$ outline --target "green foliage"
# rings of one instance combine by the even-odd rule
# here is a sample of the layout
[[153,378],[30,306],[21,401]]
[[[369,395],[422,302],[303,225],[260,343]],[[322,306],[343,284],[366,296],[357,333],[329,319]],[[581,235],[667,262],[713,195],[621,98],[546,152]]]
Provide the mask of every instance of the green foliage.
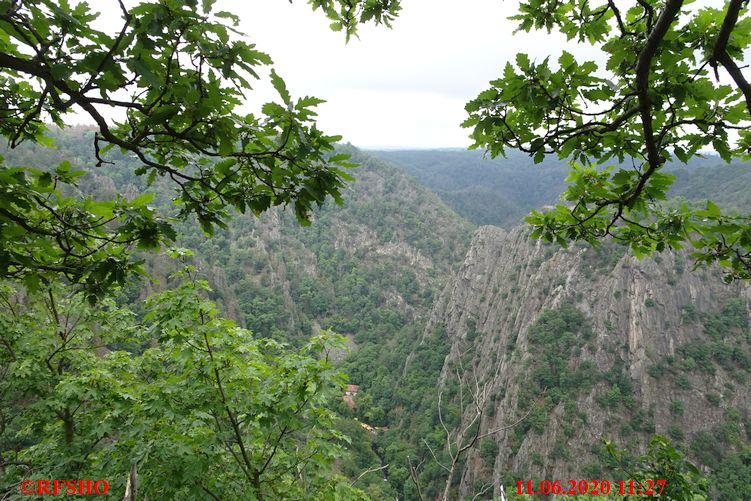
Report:
[[481,443],[479,452],[480,456],[489,467],[493,467],[494,464],[499,451],[499,445],[493,437],[484,439]]
[[592,384],[592,367],[585,364],[575,369],[569,367],[569,360],[584,343],[591,333],[591,329],[587,324],[585,317],[576,307],[570,304],[566,304],[557,310],[545,310],[529,330],[529,339],[530,349],[535,361],[531,376],[532,385],[528,385],[528,396],[541,393],[544,389],[550,394],[553,403],[557,403],[562,397]]
[[[325,355],[333,348],[341,348],[341,340],[329,335],[314,337],[296,353],[271,340],[261,340],[219,316],[213,304],[201,297],[207,285],[189,279],[185,284],[147,299],[144,322],[136,322],[131,313],[107,303],[93,309],[80,302],[80,296],[65,296],[59,291],[25,297],[4,286],[0,356],[0,391],[3,426],[0,430],[0,449],[6,465],[0,492],[14,492],[21,478],[107,478],[114,492],[121,492],[129,467],[138,464],[140,493],[153,499],[195,499],[236,497],[239,488],[246,499],[313,496],[325,500],[333,491],[346,498],[361,499],[362,495],[331,473],[334,461],[342,456],[345,437],[338,432],[332,402],[340,398],[344,380]],[[129,346],[128,352],[115,345]]]
[[379,157],[393,162],[434,192],[458,214],[477,225],[490,224],[506,228],[519,223],[531,209],[554,202],[559,194],[565,187],[566,164],[550,158],[544,165],[546,173],[543,177],[528,156],[511,151],[507,158],[491,160],[477,152],[461,151],[416,151],[378,151],[373,153]]
[[[98,201],[87,197],[82,199],[64,195],[63,191],[69,191],[77,186],[79,177],[86,173],[72,168],[66,160],[50,171],[28,168],[0,166],[0,187],[4,194],[0,215],[5,230],[0,245],[0,277],[22,278],[29,290],[37,290],[55,276],[62,275],[74,281],[80,281],[92,298],[102,293],[107,284],[118,283],[123,284],[127,273],[134,269],[140,269],[139,264],[128,257],[128,249],[135,248],[144,250],[158,248],[163,239],[174,239],[175,231],[165,219],[159,218],[148,204],[153,198],[153,194],[146,194],[130,200],[120,196],[110,201]],[[115,234],[108,230],[113,225],[119,226]]]
[[718,465],[711,478],[712,490],[715,492],[718,499],[733,501],[742,501],[751,481],[751,450],[745,448],[739,452],[734,452],[726,455]]
[[[110,35],[94,29],[89,5],[47,2],[0,2],[0,90],[7,105],[0,129],[14,147],[24,140],[46,142],[42,115],[63,126],[65,114],[76,105],[99,122],[89,137],[102,170],[93,173],[86,162],[8,162],[0,167],[0,187],[7,195],[0,204],[0,277],[23,280],[23,287],[3,289],[6,309],[0,316],[0,459],[6,461],[0,494],[11,491],[25,475],[48,477],[86,476],[110,478],[118,491],[131,464],[139,464],[142,493],[157,499],[235,498],[239,488],[245,498],[363,499],[364,495],[335,473],[353,477],[379,463],[390,463],[388,485],[377,472],[358,478],[358,486],[375,499],[415,497],[406,465],[441,445],[435,388],[451,344],[445,331],[423,338],[421,314],[429,308],[439,276],[464,247],[425,216],[449,211],[409,183],[384,174],[386,190],[411,189],[417,210],[399,211],[404,202],[368,193],[367,202],[346,208],[368,242],[352,246],[345,230],[321,239],[338,226],[325,200],[342,201],[349,150],[332,151],[336,137],[323,135],[314,125],[316,98],[292,99],[282,79],[272,69],[270,80],[279,97],[255,115],[242,115],[237,107],[250,82],[272,60],[238,35],[233,14],[212,11],[213,0],[145,2],[122,12],[122,31]],[[747,245],[737,218],[708,203],[703,210],[681,205],[666,221],[656,204],[672,181],[636,143],[641,136],[630,107],[642,96],[628,96],[603,115],[629,125],[624,133],[578,136],[562,147],[582,164],[641,154],[650,165],[637,173],[580,166],[573,171],[567,201],[585,201],[542,221],[565,238],[593,240],[612,230],[631,241],[638,254],[680,243],[690,229],[698,232],[697,247],[721,241],[729,249]],[[602,380],[610,386],[596,398],[607,409],[633,404],[633,390],[622,365],[598,374],[592,364],[569,363],[592,335],[581,312],[567,304],[560,311],[546,312],[528,334],[536,358],[525,406],[546,389],[548,399],[533,412],[521,433],[544,430],[552,406]],[[193,279],[126,310],[105,296],[119,283],[126,302],[144,297],[128,276],[154,264],[133,251],[158,249],[178,238],[199,249],[202,263],[226,273],[229,284],[213,292]],[[596,104],[621,96],[592,67],[564,54],[557,70],[519,56],[516,63],[524,75],[538,74],[559,86],[557,97],[521,93],[510,106],[549,114],[544,99],[574,107],[575,94]],[[729,304],[721,317],[701,318],[712,345],[685,345],[678,350],[697,367],[710,362],[749,367],[747,353],[725,341],[748,330],[744,303]],[[343,377],[328,361],[344,347],[329,335],[310,337],[317,323],[345,330],[360,350],[344,364],[360,387],[358,417],[374,424],[397,423],[409,432],[369,436],[351,420],[338,423],[333,408],[349,413],[340,401]],[[350,38],[362,21],[389,24],[400,9],[399,1],[310,1]],[[694,478],[665,443],[655,445],[636,469],[651,475],[667,470],[688,491]],[[427,271],[391,267],[394,262],[369,260],[368,248],[404,242],[430,262]],[[253,247],[257,227],[243,219],[231,221],[231,210],[259,214],[272,206],[294,206],[294,214],[277,211],[279,237]],[[609,14],[596,18],[589,6],[579,6],[581,16],[565,27],[591,41],[604,40]],[[563,3],[530,24],[531,14],[545,11],[544,1],[523,5],[522,23],[551,27],[568,14]],[[485,216],[474,184],[468,192],[447,194],[478,221]],[[689,136],[677,140],[680,114],[655,120],[673,126],[659,140],[673,140],[675,150],[704,140]],[[566,459],[565,440],[573,435],[573,420],[585,420],[571,404],[553,454]],[[447,385],[444,420],[451,427],[462,419],[455,386]],[[255,335],[218,316],[218,310],[205,296],[225,302]],[[126,110],[127,120],[111,126],[99,119],[100,104]],[[287,245],[298,236],[311,266],[292,266]],[[446,473],[433,463],[422,472],[429,498]],[[627,426],[640,431],[654,429],[654,410],[636,412]],[[593,269],[611,267],[621,255],[598,248],[591,253]],[[694,106],[709,107],[728,120],[734,93]],[[58,278],[84,289],[96,308],[62,292]],[[723,457],[718,475],[742,469],[747,457]],[[483,440],[479,453],[489,467],[499,452],[496,441]],[[714,431],[712,438],[732,442],[739,432],[735,423]],[[288,219],[305,223],[315,218],[321,227],[289,230]],[[735,257],[727,253],[708,258],[736,267]],[[512,122],[533,129],[536,123],[517,113]],[[479,336],[476,321],[467,322],[467,341]],[[537,150],[554,144],[529,137]],[[605,227],[607,211],[621,220]],[[122,180],[135,192],[114,191]],[[508,75],[512,93],[523,84]],[[298,350],[277,342],[294,338]],[[515,217],[519,207],[509,207],[505,219]],[[450,235],[468,234],[458,223]],[[169,189],[176,189],[176,206],[171,206]],[[349,445],[342,428],[357,441]],[[233,236],[254,234],[239,243]],[[113,189],[96,184],[109,179]],[[624,218],[636,216],[642,226]]]
[[670,405],[670,410],[671,414],[678,416],[682,415],[684,411],[684,406],[683,402],[679,401],[675,400],[677,401],[672,401]]
[[695,466],[684,458],[681,452],[672,447],[669,440],[656,434],[649,443],[645,453],[637,457],[632,457],[629,453],[616,449],[612,443],[606,441],[605,448],[618,471],[622,472],[623,478],[632,479],[637,483],[646,484],[645,480],[665,479],[665,486],[662,495],[650,495],[640,496],[640,499],[669,499],[673,501],[700,501],[707,500],[708,483]]
[[[676,176],[664,170],[665,163],[674,158],[686,163],[702,149],[712,147],[725,161],[751,154],[748,130],[751,90],[736,62],[751,43],[748,13],[742,10],[742,2],[729,2],[726,8],[689,9],[679,0],[641,2],[623,11],[613,2],[590,3],[531,0],[520,4],[519,13],[511,18],[519,22],[518,30],[558,30],[571,40],[601,49],[604,64],[578,59],[566,50],[535,62],[522,52],[504,66],[502,75],[465,107],[469,115],[463,126],[472,128],[473,148],[485,148],[493,157],[504,154],[507,149],[522,150],[539,162],[548,154],[570,161],[569,185],[555,209],[533,212],[526,220],[536,227],[533,236],[565,245],[570,240],[584,240],[595,244],[608,235],[627,242],[637,256],[691,244],[695,249],[694,257],[699,264],[719,263],[728,269],[727,279],[751,277],[751,239],[747,217],[724,211],[709,200],[703,209],[684,204],[671,207],[663,203]],[[719,66],[730,75],[730,85],[715,83]],[[731,139],[737,130],[738,140]]]
[[747,334],[749,325],[748,323],[747,306],[746,300],[742,298],[735,298],[728,301],[723,307],[722,312],[718,315],[710,316],[704,323],[704,329],[706,334],[715,339],[724,339],[735,334]]
[[669,427],[668,432],[671,438],[677,441],[683,440],[684,436],[684,434],[680,427],[674,425]]
[[[683,373],[697,371],[713,374],[720,368],[726,370],[736,379],[741,378],[743,374],[751,371],[751,356],[749,352],[748,321],[746,311],[746,300],[742,298],[734,298],[726,302],[719,313],[709,314],[700,312],[693,305],[689,304],[683,307],[682,316],[685,323],[701,323],[705,335],[688,341],[676,347],[676,356],[661,357],[656,363],[648,368],[648,373],[653,377],[659,379],[669,375],[674,376],[677,386],[685,389],[691,385]],[[709,397],[713,403],[720,395],[715,395]]]
[[307,0],[314,10],[321,9],[332,22],[331,29],[335,31],[345,31],[347,41],[352,35],[356,36],[358,24],[370,21],[389,26],[401,9],[400,0],[362,0],[353,2],[338,0]]
[[692,323],[698,320],[699,317],[695,306],[691,304],[686,304],[682,309],[682,318],[684,322],[688,323]]
[[[556,310],[545,310],[528,329],[529,349],[532,358],[531,369],[520,373],[518,382],[522,390],[519,399],[519,412],[529,411],[530,415],[512,430],[511,450],[517,449],[529,431],[540,434],[545,431],[552,409],[561,402],[566,403],[564,416],[565,424],[561,433],[568,439],[576,428],[583,425],[586,417],[579,413],[575,405],[570,405],[581,391],[589,391],[596,381],[603,377],[592,363],[587,361],[574,365],[572,360],[591,337],[592,331],[583,313],[570,303],[566,303]],[[616,386],[614,390],[618,394],[610,398],[615,406],[621,401],[621,390]],[[557,448],[560,457],[564,457],[564,447],[562,443]],[[631,392],[630,387],[624,386],[624,392]],[[613,381],[619,380],[618,376],[613,375]],[[540,398],[542,403],[535,404]]]
[[718,463],[722,457],[723,453],[723,445],[712,433],[705,431],[698,431],[691,440],[690,450],[700,463],[708,465]]
[[[407,381],[402,381],[406,362],[424,328],[424,318],[432,305],[432,294],[464,253],[472,229],[425,190],[396,169],[348,147],[343,147],[362,165],[348,198],[352,201],[341,208],[330,203],[315,211],[315,225],[300,228],[291,212],[278,210],[260,218],[239,214],[209,240],[191,220],[176,224],[178,244],[195,250],[194,262],[211,281],[213,290],[207,295],[241,325],[252,330],[256,338],[269,338],[302,348],[316,324],[323,327],[335,326],[347,333],[355,349],[340,366],[361,389],[358,399],[372,400],[371,406],[361,408],[370,424],[387,425],[400,431],[376,438],[386,446],[393,441],[407,440],[412,455],[419,446],[421,435],[434,420],[435,396],[424,388],[434,387],[448,348],[446,334],[429,342],[407,369]],[[53,131],[59,152],[25,144],[7,153],[17,161],[56,162],[58,158],[70,157],[73,166],[84,166],[89,161],[86,136],[95,132],[88,127]],[[98,172],[81,178],[80,191],[86,195],[108,197],[116,186],[126,195],[145,189],[145,182],[127,171],[104,165]],[[173,265],[154,253],[144,253],[145,269],[162,284],[130,282],[119,303],[128,305],[141,316],[143,312],[145,290],[175,287],[175,281],[166,277]],[[347,448],[361,458],[356,461],[345,458],[336,461],[335,469],[353,479],[372,466],[371,436],[351,435],[351,428],[338,426],[354,440]],[[412,245],[431,263],[430,268],[416,268],[402,257],[373,251],[369,244],[340,246],[342,241],[357,241],[364,232],[376,239],[377,246]],[[369,494],[371,485],[381,483],[380,493],[389,485],[410,490],[409,475],[393,474],[389,467],[389,484],[371,473],[355,484]],[[171,214],[168,181],[155,179],[155,210]],[[385,457],[384,461],[402,469],[407,460]],[[381,179],[387,180],[391,187],[377,188]],[[133,162],[124,154],[117,162]],[[413,223],[422,220],[422,228]]]
[[[675,449],[666,438],[656,435],[650,440],[646,452],[637,456],[627,451],[618,449],[610,442],[606,440],[602,465],[590,464],[585,470],[585,478],[603,478],[602,466],[606,465],[613,470],[610,478],[625,479],[626,491],[631,480],[637,485],[647,485],[657,479],[665,479],[665,485],[662,495],[657,495],[660,485],[654,485],[655,495],[618,495],[618,483],[611,480],[611,493],[607,495],[565,495],[555,496],[555,499],[570,501],[600,500],[605,501],[630,501],[637,498],[641,500],[708,501],[708,482],[693,464],[685,459],[680,451]],[[547,500],[549,496],[535,495],[517,495],[515,483],[505,481],[508,500]]]
[[[239,19],[231,13],[214,11],[214,0],[184,2],[176,0],[143,2],[128,9],[122,2],[108,2],[121,14],[122,24],[113,34],[95,28],[98,15],[89,4],[45,1],[33,3],[0,2],[0,94],[5,111],[0,119],[0,131],[13,148],[27,140],[51,146],[43,119],[64,128],[66,116],[77,108],[98,125],[93,140],[97,167],[111,162],[107,152],[114,147],[138,160],[132,171],[150,186],[160,177],[171,181],[180,218],[194,217],[205,233],[212,236],[216,228],[226,228],[231,209],[258,214],[273,206],[292,205],[299,221],[308,225],[312,208],[323,204],[329,196],[339,204],[344,183],[352,179],[344,170],[351,166],[345,154],[332,154],[337,136],[326,136],[315,125],[315,106],[323,101],[309,96],[294,100],[272,68],[270,80],[278,95],[277,101],[264,104],[260,114],[247,114],[239,108],[257,74],[272,63],[268,55],[258,50],[237,31]],[[86,172],[72,169],[67,162],[45,170],[23,165],[4,165],[0,158],[0,189],[5,194],[0,205],[0,277],[24,279],[31,289],[61,277],[84,286],[91,300],[101,296],[114,284],[124,285],[128,273],[143,271],[134,249],[157,249],[176,238],[173,222],[149,205],[154,195],[98,200],[76,195],[77,178]],[[348,2],[310,1],[353,36],[359,22],[389,23],[399,9],[398,2],[367,1]],[[107,106],[127,116],[113,125],[102,114],[100,106]]]
[[[257,330],[257,336],[218,319],[212,306],[191,308],[183,287],[165,292],[156,301],[134,306],[151,325],[133,324],[137,340],[102,340],[124,366],[104,368],[127,387],[129,408],[117,411],[119,435],[105,435],[86,458],[119,479],[132,462],[139,462],[143,488],[157,498],[228,497],[229,484],[239,484],[245,497],[361,498],[358,493],[332,475],[333,459],[340,458],[342,437],[336,430],[329,404],[340,394],[340,379],[322,356],[322,340],[313,337],[296,352],[264,337],[294,338],[296,328],[310,335],[316,319],[347,327],[369,340],[404,332],[408,322],[401,307],[381,307],[393,287],[408,303],[427,307],[432,291],[410,271],[396,277],[385,267],[356,269],[334,290],[346,264],[330,247],[321,252],[321,268],[334,279],[299,281],[291,291],[280,286],[281,241],[270,242],[268,254],[255,250],[235,257],[227,234],[233,210],[258,214],[274,206],[292,206],[298,223],[309,224],[312,211],[331,199],[341,205],[349,154],[332,149],[338,137],[325,135],[315,127],[315,106],[322,102],[310,96],[295,100],[272,68],[270,80],[279,97],[249,116],[238,107],[251,89],[250,82],[272,63],[237,31],[237,16],[212,10],[215,2],[144,1],[131,9],[114,0],[111,6],[122,14],[122,28],[111,35],[97,30],[89,4],[0,2],[0,91],[6,104],[0,127],[13,149],[24,140],[49,143],[48,136],[65,136],[41,123],[48,116],[61,128],[67,113],[77,106],[97,122],[96,131],[83,131],[96,158],[76,149],[70,163],[46,170],[15,166],[54,165],[33,155],[0,170],[1,189],[9,195],[0,208],[0,277],[24,279],[31,294],[51,288],[61,277],[83,288],[93,303],[122,285],[124,302],[144,297],[131,273],[157,270],[167,286],[173,284],[159,258],[134,253],[138,250],[158,250],[178,238],[200,251],[200,262],[234,274],[232,285],[205,292],[232,307],[240,322]],[[334,1],[309,1],[312,9],[321,9],[349,39],[361,22],[390,24],[399,10],[399,1]],[[416,212],[410,214],[409,244],[431,257],[462,254],[464,243],[442,245],[447,239]],[[14,442],[40,475],[61,461]],[[100,105],[120,109],[127,118],[112,125],[100,115]],[[390,489],[368,483],[367,490],[378,498],[391,497]],[[28,439],[52,442],[52,431],[35,429]],[[290,296],[300,300],[302,315],[287,311]],[[91,405],[92,417],[109,426],[108,417]],[[418,193],[418,201],[432,213],[431,201]],[[373,210],[359,214],[360,220],[370,220]],[[381,215],[381,226],[397,226]],[[64,137],[57,137],[65,150],[71,146]],[[194,485],[199,474],[210,484]],[[361,255],[350,255],[349,263],[363,260]],[[262,276],[250,277],[246,264]],[[9,402],[25,402],[12,392]],[[342,353],[341,344],[324,348]],[[388,380],[372,382],[393,389]],[[76,462],[81,455],[65,451]],[[293,268],[293,278],[305,276]]]
[[708,392],[705,396],[708,402],[714,406],[719,406],[720,402],[721,402],[721,396],[716,393],[712,392]]

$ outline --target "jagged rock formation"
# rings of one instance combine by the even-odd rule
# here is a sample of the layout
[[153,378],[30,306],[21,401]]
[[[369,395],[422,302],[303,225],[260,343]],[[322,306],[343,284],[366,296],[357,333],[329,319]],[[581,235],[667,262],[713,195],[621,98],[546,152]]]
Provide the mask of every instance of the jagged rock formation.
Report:
[[670,435],[696,457],[697,442],[717,435],[730,422],[739,435],[723,446],[731,450],[751,432],[751,399],[748,393],[748,287],[740,283],[725,285],[718,270],[692,270],[687,252],[667,252],[639,261],[615,248],[602,251],[579,247],[567,250],[530,240],[525,227],[508,231],[486,225],[476,232],[462,267],[440,296],[426,327],[425,336],[448,335],[451,348],[441,376],[445,387],[452,381],[456,361],[461,359],[465,375],[473,372],[493,390],[481,431],[492,430],[514,420],[532,405],[530,393],[546,347],[535,345],[530,333],[544,311],[572,305],[583,314],[589,339],[578,338],[576,347],[560,352],[560,373],[591,380],[587,385],[559,376],[559,388],[548,388],[544,410],[533,409],[536,422],[498,433],[488,440],[495,440],[495,459],[482,458],[478,447],[470,454],[461,474],[460,495],[476,491],[476,485],[493,481],[497,490],[503,478],[527,478],[521,474],[550,479],[588,478],[597,472],[597,450],[603,436],[624,444],[645,445],[652,432]]
[[[349,320],[389,309],[400,313],[407,322],[423,321],[429,314],[433,293],[441,288],[466,250],[472,227],[453,213],[433,194],[397,169],[353,149],[350,153],[363,165],[353,172],[357,179],[344,194],[344,207],[328,204],[314,213],[314,223],[309,227],[301,227],[290,210],[272,209],[261,217],[239,216],[232,222],[226,241],[226,250],[219,252],[201,249],[200,256],[216,256],[213,261],[227,260],[222,265],[233,278],[222,292],[223,304],[240,313],[239,322],[266,336],[274,326],[278,331],[309,333],[310,329],[302,327],[318,321],[324,328],[333,326],[342,334],[363,333],[347,324]],[[259,310],[268,311],[268,323],[259,322],[254,314]],[[410,276],[409,287],[402,286],[406,276]]]

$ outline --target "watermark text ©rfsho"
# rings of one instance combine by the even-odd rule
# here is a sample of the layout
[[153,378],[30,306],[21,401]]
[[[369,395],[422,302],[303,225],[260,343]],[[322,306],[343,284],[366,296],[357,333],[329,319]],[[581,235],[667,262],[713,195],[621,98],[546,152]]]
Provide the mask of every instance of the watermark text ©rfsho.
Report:
[[107,481],[102,479],[96,480],[87,479],[75,480],[62,480],[56,479],[52,480],[44,479],[40,479],[32,480],[28,479],[21,482],[20,487],[22,494],[29,495],[55,495],[59,494],[74,495],[88,495],[97,494],[102,495],[107,493],[109,489],[109,485]]

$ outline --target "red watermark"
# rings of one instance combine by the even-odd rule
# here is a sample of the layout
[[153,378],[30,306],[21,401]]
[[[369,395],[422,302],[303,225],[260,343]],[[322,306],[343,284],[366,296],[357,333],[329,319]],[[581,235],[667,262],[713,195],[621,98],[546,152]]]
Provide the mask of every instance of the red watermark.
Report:
[[519,495],[525,494],[564,495],[595,495],[609,495],[612,489],[617,489],[619,495],[640,495],[661,496],[667,481],[663,479],[636,481],[632,479],[615,481],[612,485],[609,480],[557,480],[553,481],[544,479],[537,482],[530,480],[516,480],[517,491]]
[[27,479],[22,481],[20,484],[21,493],[25,495],[55,495],[59,494],[74,495],[102,495],[107,493],[109,489],[109,485],[107,481],[102,479],[96,480],[87,479],[75,480],[49,480],[45,479],[31,480]]

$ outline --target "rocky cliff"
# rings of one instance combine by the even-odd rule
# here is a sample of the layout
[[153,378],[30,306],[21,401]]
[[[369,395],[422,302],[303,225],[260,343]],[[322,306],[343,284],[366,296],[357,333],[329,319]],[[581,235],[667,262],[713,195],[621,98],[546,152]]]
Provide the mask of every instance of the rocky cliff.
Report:
[[477,491],[480,485],[508,483],[510,479],[531,478],[555,479],[598,478],[609,473],[602,468],[601,440],[604,436],[622,445],[642,449],[653,432],[671,437],[690,457],[707,467],[714,467],[749,440],[751,404],[746,381],[750,368],[748,325],[748,287],[740,283],[725,285],[718,270],[692,270],[687,252],[667,252],[639,261],[614,244],[598,249],[577,247],[565,250],[529,239],[527,229],[518,228],[508,232],[488,225],[477,230],[462,267],[437,300],[425,331],[425,338],[446,335],[451,347],[442,372],[443,388],[451,395],[449,388],[457,385],[456,368],[461,361],[464,387],[470,387],[470,376],[489,389],[480,429],[483,434],[528,415],[519,425],[484,439],[469,455],[461,473],[459,491],[465,495]]

